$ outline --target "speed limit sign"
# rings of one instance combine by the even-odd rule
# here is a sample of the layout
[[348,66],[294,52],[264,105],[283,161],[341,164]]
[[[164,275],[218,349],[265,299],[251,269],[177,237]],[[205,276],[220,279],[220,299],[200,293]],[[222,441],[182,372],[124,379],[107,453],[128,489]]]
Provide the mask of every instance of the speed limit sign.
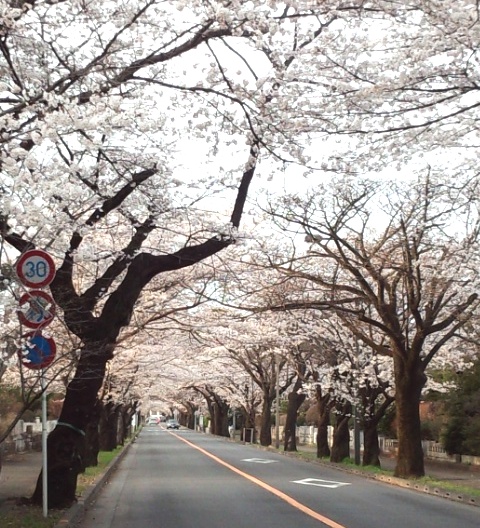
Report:
[[16,266],[16,272],[19,279],[25,286],[33,288],[42,288],[49,285],[53,281],[55,274],[55,266],[52,258],[46,251],[34,249],[25,252],[18,260]]

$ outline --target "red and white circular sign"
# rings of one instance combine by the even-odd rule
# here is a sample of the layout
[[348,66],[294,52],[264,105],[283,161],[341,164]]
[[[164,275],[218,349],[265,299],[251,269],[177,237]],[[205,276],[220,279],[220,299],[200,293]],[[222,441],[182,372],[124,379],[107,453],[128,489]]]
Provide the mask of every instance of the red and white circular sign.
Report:
[[29,328],[36,329],[43,328],[53,321],[55,314],[55,305],[52,297],[43,291],[39,290],[33,290],[26,293],[20,297],[18,315],[19,319],[22,324]]
[[35,250],[30,250],[21,255],[16,265],[16,273],[20,280],[25,286],[33,288],[42,288],[49,285],[53,280],[55,276],[55,266],[52,258],[46,251],[34,249]]

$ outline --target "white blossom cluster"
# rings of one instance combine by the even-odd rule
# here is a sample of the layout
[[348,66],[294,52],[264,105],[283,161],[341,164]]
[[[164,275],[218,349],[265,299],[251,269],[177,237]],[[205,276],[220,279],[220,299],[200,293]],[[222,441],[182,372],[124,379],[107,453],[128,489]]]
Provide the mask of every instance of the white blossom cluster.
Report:
[[[161,256],[212,237],[245,242],[199,268],[152,281],[140,300],[131,327],[125,329],[113,363],[119,379],[134,377],[128,364],[141,364],[145,375],[136,379],[138,393],[154,391],[172,404],[176,394],[196,384],[211,384],[229,401],[247,404],[241,386],[259,391],[259,382],[245,366],[254,361],[267,368],[280,359],[293,370],[295,351],[306,344],[328,346],[338,355],[334,364],[325,355],[309,356],[309,366],[322,377],[325,389],[356,399],[360,391],[392,380],[392,345],[381,330],[370,334],[351,316],[364,309],[363,318],[388,327],[385,309],[392,309],[408,346],[420,340],[419,360],[448,366],[468,360],[470,350],[463,338],[475,332],[477,301],[461,312],[460,308],[479,290],[478,123],[480,26],[476,1],[303,0],[157,1],[73,1],[23,3],[20,10],[3,1],[0,6],[0,32],[8,60],[0,67],[0,218],[4,245],[15,235],[50,251],[60,264],[75,235],[82,240],[73,253],[75,286],[81,294],[120,256],[130,261],[142,251]],[[298,192],[287,194],[283,188],[266,198],[255,181],[248,208],[256,217],[247,228],[234,226],[229,213],[241,174],[254,170],[266,186],[285,176]],[[5,335],[16,334],[16,319],[5,315],[15,309],[15,293],[1,291]],[[149,219],[155,225],[139,249],[127,254],[123,250]],[[419,320],[444,321],[453,314],[450,324],[424,337]],[[316,318],[307,311],[287,313],[281,307],[315,304]],[[460,328],[432,359],[430,354],[456,323]],[[0,264],[18,257],[16,249],[1,246]],[[13,369],[14,358],[2,340],[2,364]],[[96,314],[112,290],[102,288]],[[75,358],[79,349],[76,341],[65,346]],[[222,309],[206,309],[207,298],[216,302]],[[128,194],[117,207],[109,208],[123,192]],[[137,179],[147,169],[153,172],[144,182]],[[342,301],[343,312],[327,310]],[[342,328],[339,336],[328,335],[332,328]],[[179,316],[186,304],[191,308],[188,316]]]

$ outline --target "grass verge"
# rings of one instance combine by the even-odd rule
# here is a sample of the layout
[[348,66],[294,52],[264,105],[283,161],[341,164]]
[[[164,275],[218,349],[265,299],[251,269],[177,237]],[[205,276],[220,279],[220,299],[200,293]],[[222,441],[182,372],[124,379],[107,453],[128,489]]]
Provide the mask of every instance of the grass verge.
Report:
[[87,468],[84,474],[79,475],[77,486],[77,495],[82,496],[89,487],[95,483],[97,479],[101,477],[110,463],[114,460],[123,449],[122,445],[111,451],[107,452],[101,451],[98,456],[98,465],[96,466]]
[[[453,495],[467,495],[473,498],[480,499],[480,489],[474,488],[448,481],[436,479],[431,477],[426,476],[414,480],[415,483],[449,492]],[[393,471],[384,469],[374,466],[357,466],[352,458],[346,458],[341,463],[337,463],[336,465],[346,467],[344,468],[369,475],[380,475],[393,477],[394,473]],[[315,452],[303,451],[300,450],[295,454],[300,458],[308,460],[319,460],[329,464],[329,458],[317,459]]]
[[[43,508],[38,506],[34,506],[27,504],[21,504],[10,500],[8,503],[3,505],[0,511],[0,524],[1,528],[53,528],[60,519],[66,510],[59,510],[53,509],[49,511],[47,519],[43,515]],[[98,466],[87,468],[84,474],[79,475],[77,483],[77,496],[82,496],[90,486],[94,484],[104,473],[109,464],[113,461],[124,447],[118,447],[114,451],[108,452],[100,452],[98,456]]]

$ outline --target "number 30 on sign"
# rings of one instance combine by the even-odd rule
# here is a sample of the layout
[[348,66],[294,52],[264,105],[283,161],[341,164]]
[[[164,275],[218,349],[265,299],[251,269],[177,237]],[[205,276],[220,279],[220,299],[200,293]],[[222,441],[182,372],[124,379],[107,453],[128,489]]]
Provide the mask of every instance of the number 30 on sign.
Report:
[[55,266],[52,257],[46,252],[42,250],[29,250],[22,255],[17,262],[16,267],[16,273],[22,283],[26,286],[32,288],[42,288],[49,285],[53,281],[55,274]]

